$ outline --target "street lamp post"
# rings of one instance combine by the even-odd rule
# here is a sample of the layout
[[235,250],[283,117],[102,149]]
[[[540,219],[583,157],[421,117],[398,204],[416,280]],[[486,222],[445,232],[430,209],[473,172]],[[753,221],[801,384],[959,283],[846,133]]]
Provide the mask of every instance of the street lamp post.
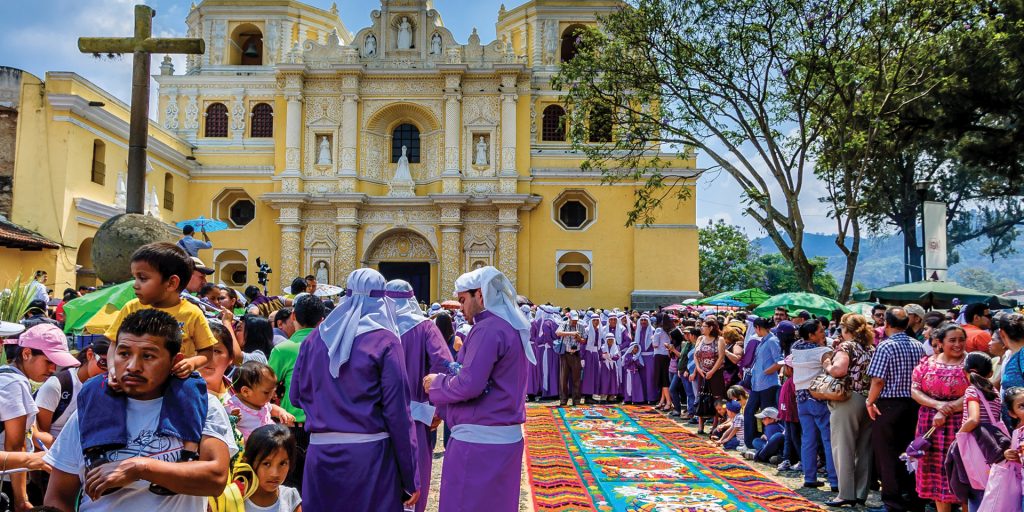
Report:
[[925,275],[926,263],[927,243],[925,239],[926,235],[925,224],[924,204],[929,198],[929,194],[931,187],[934,183],[933,181],[923,180],[914,182],[914,187],[919,205],[919,209],[921,217],[921,226],[919,242],[920,253],[919,270],[921,278],[916,280],[924,280],[928,277]]

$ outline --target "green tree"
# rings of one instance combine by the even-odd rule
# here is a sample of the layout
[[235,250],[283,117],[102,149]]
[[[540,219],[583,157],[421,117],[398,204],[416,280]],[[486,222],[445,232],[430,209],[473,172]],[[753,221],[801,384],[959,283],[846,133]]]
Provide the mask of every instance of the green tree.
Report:
[[961,268],[956,274],[956,279],[958,283],[966,287],[989,293],[998,294],[1017,289],[1020,285],[1015,280],[1006,278],[1000,277],[988,270],[977,267]]
[[724,291],[754,287],[759,287],[765,278],[764,268],[758,260],[759,254],[757,248],[739,227],[727,224],[720,220],[699,229],[699,259],[700,289],[705,296],[710,296]]
[[[775,253],[760,256],[759,262],[763,269],[765,279],[759,286],[767,293],[773,295],[803,290],[791,265],[780,255]],[[839,286],[835,278],[827,269],[827,259],[822,257],[812,257],[810,262],[814,270],[813,275],[813,287],[812,292],[831,298],[837,297],[839,292]]]

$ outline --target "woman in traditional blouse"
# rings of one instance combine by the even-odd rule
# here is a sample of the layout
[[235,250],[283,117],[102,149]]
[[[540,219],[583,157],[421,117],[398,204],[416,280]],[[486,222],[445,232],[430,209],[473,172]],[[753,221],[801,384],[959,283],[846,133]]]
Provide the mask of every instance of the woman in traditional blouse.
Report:
[[826,505],[836,507],[859,504],[863,505],[868,495],[873,461],[873,454],[871,442],[871,421],[867,413],[865,402],[870,386],[871,379],[867,373],[874,347],[874,331],[868,324],[866,318],[859,314],[852,313],[843,315],[839,321],[839,333],[841,338],[835,349],[831,362],[825,369],[832,377],[845,380],[852,393],[849,399],[841,402],[829,401],[831,443],[834,462],[839,484],[839,494],[837,498],[827,502]]
[[941,353],[924,358],[914,370],[912,376],[912,396],[920,405],[916,436],[922,436],[934,426],[934,431],[930,438],[931,445],[919,461],[915,474],[917,491],[920,498],[934,500],[938,512],[950,512],[952,504],[960,502],[950,489],[949,482],[943,471],[944,458],[961,424],[964,394],[970,383],[963,369],[963,362],[965,357],[966,333],[959,325],[948,324],[941,327],[935,335],[941,340]]
[[[709,392],[716,401],[725,397],[727,387],[721,370],[725,360],[726,344],[725,340],[721,335],[719,324],[713,319],[706,319],[701,328],[702,335],[698,340],[695,349],[695,366],[700,392]],[[698,423],[698,433],[702,435],[706,417],[700,417]]]

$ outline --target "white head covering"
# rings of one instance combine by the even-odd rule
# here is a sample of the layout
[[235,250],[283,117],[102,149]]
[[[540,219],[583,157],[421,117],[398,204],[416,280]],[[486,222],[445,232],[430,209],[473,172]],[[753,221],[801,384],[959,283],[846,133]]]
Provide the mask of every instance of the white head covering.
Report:
[[479,289],[482,294],[484,309],[505,320],[519,333],[525,354],[530,363],[536,364],[536,357],[530,345],[530,324],[516,305],[516,292],[508,278],[494,267],[486,266],[460,276],[455,283],[456,293]]
[[[627,347],[625,351],[625,355],[630,355],[634,347],[637,347],[639,350],[637,354],[633,358],[637,361],[638,365],[643,366],[645,365],[644,358],[642,355],[643,349],[638,342],[633,342]],[[626,357],[624,355],[623,359]]]
[[395,321],[394,302],[386,297],[384,277],[375,270],[367,268],[354,270],[347,278],[347,285],[340,303],[318,327],[318,331],[327,348],[330,360],[329,367],[332,377],[337,378],[341,368],[349,359],[355,338],[361,334],[380,329],[386,329],[398,335],[398,328]]
[[561,310],[555,306],[542,305],[538,307],[537,314],[537,319],[541,321],[546,320],[550,320],[561,324],[562,319]]
[[398,329],[399,336],[403,335],[407,332],[428,319],[423,313],[417,301],[411,284],[406,281],[397,279],[387,282],[385,289],[388,293],[387,296],[393,300],[395,309],[395,319]]

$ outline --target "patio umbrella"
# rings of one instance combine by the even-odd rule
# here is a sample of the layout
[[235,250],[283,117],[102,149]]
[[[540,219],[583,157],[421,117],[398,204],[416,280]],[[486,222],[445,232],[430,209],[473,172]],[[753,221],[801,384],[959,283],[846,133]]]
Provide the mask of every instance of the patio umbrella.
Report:
[[761,317],[771,317],[776,307],[784,307],[792,314],[800,310],[806,310],[813,315],[830,317],[833,311],[838,309],[847,312],[847,308],[835,300],[815,294],[806,292],[795,292],[782,294],[771,297],[754,310],[754,314]]
[[731,292],[723,298],[744,303],[748,305],[752,305],[756,306],[768,300],[771,296],[760,289],[756,288],[747,289]]
[[65,325],[64,329],[66,333],[78,333],[84,331],[94,334],[101,334],[113,321],[118,311],[128,302],[136,297],[133,287],[134,281],[128,281],[123,283],[104,288],[67,302],[64,307],[65,316]]
[[344,290],[343,288],[338,286],[327,284],[318,283],[315,292],[314,290],[314,295],[318,297],[328,297],[335,296],[341,294]]
[[198,231],[214,232],[228,229],[228,225],[224,222],[214,219],[209,219],[202,216],[197,217],[199,218],[177,222],[176,226],[183,229],[186,225],[190,225]]
[[1009,308],[1017,305],[1017,300],[968,288],[952,282],[936,281],[921,281],[912,283],[902,284],[874,290],[870,294],[871,300],[875,300],[885,304],[896,305],[904,305],[910,303],[915,303],[929,309],[948,309],[952,307],[954,299],[958,299],[961,304],[980,302],[985,303],[994,308]]
[[850,312],[859,314],[870,319],[872,310],[877,303],[867,302],[855,302],[857,303],[849,304],[846,306],[850,311]]
[[688,308],[687,307],[687,306],[680,304],[674,304],[672,305],[661,308],[664,310],[677,311],[682,311]]
[[695,298],[685,299],[681,304],[684,305],[690,305],[695,304],[699,300]]
[[707,304],[712,301],[726,298],[730,292],[721,292],[708,297],[697,300],[694,304],[699,305],[703,305]]
[[440,304],[442,308],[453,310],[461,309],[461,304],[455,300],[446,300]]
[[736,300],[730,299],[717,299],[707,303],[707,305],[723,307],[729,307],[740,308],[748,306],[748,304],[744,302]]

